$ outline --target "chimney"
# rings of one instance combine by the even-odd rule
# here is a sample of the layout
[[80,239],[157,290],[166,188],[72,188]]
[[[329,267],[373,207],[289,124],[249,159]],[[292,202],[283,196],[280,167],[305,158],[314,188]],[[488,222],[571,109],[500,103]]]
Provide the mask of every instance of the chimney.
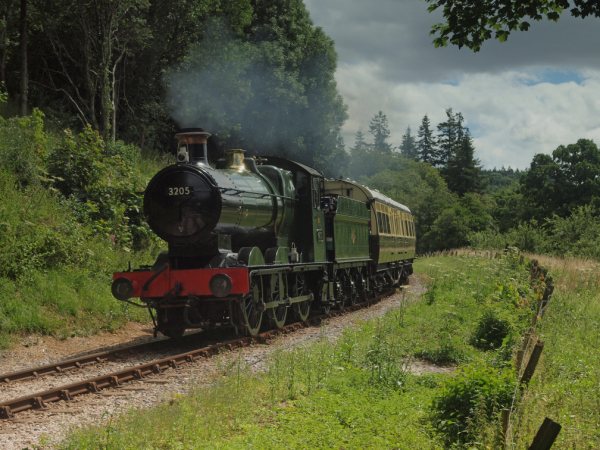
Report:
[[177,162],[181,163],[186,162],[190,162],[194,164],[207,165],[208,167],[207,139],[212,135],[200,128],[183,128],[175,136],[178,143]]

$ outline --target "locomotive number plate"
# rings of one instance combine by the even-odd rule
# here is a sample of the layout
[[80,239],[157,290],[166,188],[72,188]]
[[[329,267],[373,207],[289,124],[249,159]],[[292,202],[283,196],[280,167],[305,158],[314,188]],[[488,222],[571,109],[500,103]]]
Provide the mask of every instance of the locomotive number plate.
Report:
[[193,191],[191,187],[187,186],[183,187],[169,187],[167,188],[168,192],[168,196],[173,196],[190,195]]

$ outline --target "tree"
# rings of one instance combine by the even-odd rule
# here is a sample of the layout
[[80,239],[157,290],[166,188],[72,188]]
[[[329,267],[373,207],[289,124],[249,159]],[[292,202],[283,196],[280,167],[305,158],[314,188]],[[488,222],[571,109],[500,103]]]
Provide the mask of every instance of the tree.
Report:
[[[313,24],[303,0],[280,0],[275,2],[263,2],[252,1],[254,12],[250,39],[267,47],[276,42],[268,61],[272,68],[281,65],[285,70],[279,74],[280,80],[287,79],[287,85],[290,93],[299,92],[299,97],[296,106],[291,108],[290,115],[276,118],[277,126],[284,130],[290,131],[290,135],[277,143],[277,152],[316,166],[325,172],[331,169],[336,173],[333,165],[339,164],[338,156],[342,155],[341,138],[341,127],[347,116],[346,107],[338,91],[335,76],[337,61],[334,42],[321,29]],[[264,92],[273,115],[278,114],[277,108],[273,108],[271,97],[273,92]],[[282,92],[282,97],[287,97],[288,93]],[[289,144],[297,141],[297,146]],[[278,53],[284,54],[282,60]]]
[[425,115],[418,130],[416,144],[420,160],[427,163],[434,165],[437,152],[436,144],[431,127],[430,121],[427,115]]
[[578,206],[600,203],[600,151],[593,141],[586,139],[579,139],[577,143],[559,147],[553,151],[552,155],[542,154],[535,155],[529,169],[521,179],[521,191],[524,198],[528,203],[527,217],[541,220],[547,218],[555,214],[560,217],[566,217]]
[[355,141],[354,145],[351,149],[351,153],[366,152],[369,150],[369,144],[366,142],[364,134],[361,129],[355,133]]
[[279,2],[261,2],[255,4],[251,21],[243,33],[233,30],[228,20],[213,21],[204,31],[201,43],[195,46],[189,57],[167,76],[169,103],[175,119],[180,126],[202,126],[220,132],[215,147],[240,146],[254,152],[285,156],[310,165],[315,165],[325,171],[332,169],[335,175],[342,156],[341,126],[346,117],[346,111],[335,82],[336,56],[333,41],[311,22],[308,12],[301,0],[288,0]]
[[[130,142],[135,142],[141,147],[162,149],[169,148],[173,143],[172,137],[176,126],[166,101],[166,86],[164,74],[181,65],[185,59],[191,57],[191,48],[202,41],[207,29],[216,18],[227,23],[234,34],[240,35],[251,25],[253,10],[250,0],[180,0],[176,2],[170,2],[151,0],[145,19],[147,31],[144,43],[125,56],[122,67],[118,102],[120,114],[120,118],[117,124],[117,131],[121,138]],[[206,124],[194,124],[201,127]]]
[[596,0],[485,0],[475,2],[468,0],[425,0],[430,4],[428,8],[431,13],[441,7],[445,22],[436,24],[432,28],[431,33],[435,36],[434,41],[436,47],[445,46],[449,43],[459,47],[466,46],[475,51],[479,50],[483,42],[493,37],[500,41],[505,41],[513,30],[525,31],[529,29],[531,20],[538,21],[544,19],[557,21],[567,8],[572,16],[584,18],[590,16],[600,17],[600,3]]
[[495,204],[491,213],[494,219],[496,225],[499,232],[504,233],[513,228],[516,228],[525,216],[524,213],[524,200],[519,188],[519,184],[517,183],[505,187],[495,192],[492,196]]
[[353,146],[350,150],[351,161],[350,162],[350,174],[352,177],[357,179],[362,176],[366,175],[370,175],[374,172],[373,168],[374,168],[375,159],[372,154],[371,145],[366,142],[364,133],[360,130],[355,133],[355,141]]
[[438,124],[437,147],[434,163],[440,170],[447,183],[450,190],[462,196],[468,192],[481,192],[481,177],[479,163],[474,156],[474,146],[468,128],[463,125],[464,119],[460,112],[454,113],[451,107],[446,110],[447,120]]
[[451,107],[446,110],[447,119],[445,122],[441,122],[437,127],[438,131],[437,140],[437,152],[434,165],[440,168],[444,169],[461,144],[465,131],[463,124],[464,119],[461,113],[454,113]]
[[402,137],[402,141],[400,147],[400,151],[402,155],[406,157],[414,160],[418,160],[419,153],[416,141],[414,137],[411,133],[411,128],[407,127],[405,134]]
[[[119,74],[126,56],[139,47],[143,47],[148,33],[145,19],[150,0],[94,0],[83,2],[72,0],[48,0],[37,5],[37,15],[40,31],[36,37],[39,48],[36,56],[42,71],[37,80],[43,87],[58,94],[62,98],[66,98],[83,124],[90,124],[101,132],[105,139],[115,140],[118,105]],[[46,14],[51,10],[56,14]]]
[[350,175],[356,179],[368,183],[364,179],[385,171],[401,171],[409,164],[414,161],[400,153],[396,152],[386,153],[375,149],[373,144],[366,142],[363,131],[356,132],[354,145],[350,150],[351,157],[350,168]]
[[479,166],[479,162],[475,159],[473,142],[468,129],[465,129],[462,136],[453,149],[453,151],[448,160],[447,166],[445,170],[445,178],[448,184],[449,189],[461,196],[471,192],[479,192],[481,189],[481,170]]
[[21,62],[20,67],[20,88],[19,111],[22,116],[27,115],[29,82],[28,71],[28,25],[27,0],[20,0],[20,10],[19,53]]
[[369,126],[369,131],[374,138],[373,147],[374,150],[382,153],[391,153],[391,145],[387,141],[390,135],[390,132],[387,117],[381,110],[371,119]]
[[509,168],[503,167],[499,169],[495,168],[491,169],[482,169],[481,173],[482,177],[482,184],[486,193],[491,194],[503,189],[517,185],[522,175],[522,170]]
[[20,64],[12,70],[11,61],[19,59],[18,46],[20,39],[21,11],[16,0],[5,0],[0,3],[0,84],[2,84],[9,95],[20,90],[20,86],[9,82],[21,78],[17,76],[17,72],[20,68]]

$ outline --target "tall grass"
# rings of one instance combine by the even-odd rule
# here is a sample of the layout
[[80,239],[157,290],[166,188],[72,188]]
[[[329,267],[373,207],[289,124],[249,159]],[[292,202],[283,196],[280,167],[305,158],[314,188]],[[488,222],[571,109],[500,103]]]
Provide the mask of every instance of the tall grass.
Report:
[[541,362],[519,409],[515,421],[514,448],[522,448],[531,442],[544,417],[549,417],[561,425],[562,429],[555,444],[555,448],[600,448],[600,334],[599,330],[600,316],[600,281],[599,264],[595,261],[572,258],[553,258],[537,256],[541,263],[550,269],[555,281],[556,289],[546,314],[541,323],[539,334],[545,345]]

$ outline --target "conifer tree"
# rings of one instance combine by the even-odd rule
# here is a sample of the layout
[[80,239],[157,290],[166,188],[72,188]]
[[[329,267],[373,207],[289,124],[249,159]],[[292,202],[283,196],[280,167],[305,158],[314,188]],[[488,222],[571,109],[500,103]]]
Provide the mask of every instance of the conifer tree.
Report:
[[460,144],[465,133],[463,125],[464,120],[461,113],[454,113],[451,107],[446,110],[447,120],[437,125],[438,132],[437,139],[438,152],[436,156],[434,165],[443,170],[445,168]]
[[373,149],[382,153],[391,153],[392,147],[387,141],[390,135],[390,133],[387,116],[380,110],[371,120],[369,126],[369,131],[372,135],[374,140],[373,145]]
[[357,178],[360,176],[364,175],[367,168],[370,164],[371,157],[370,152],[371,145],[366,142],[364,133],[360,130],[356,132],[354,145],[350,150],[351,157],[350,168],[350,172],[351,176]]
[[402,155],[406,157],[414,160],[418,160],[419,154],[415,137],[411,133],[411,128],[407,127],[405,134],[402,137],[402,141],[400,147],[400,151]]
[[469,192],[479,192],[481,189],[481,169],[478,161],[474,156],[474,148],[472,139],[468,128],[462,128],[460,131],[461,136],[455,146],[444,171],[444,175],[449,189],[461,196]]
[[435,161],[437,152],[436,144],[431,127],[430,121],[427,115],[425,115],[418,130],[416,144],[419,159],[422,161],[433,165]]

